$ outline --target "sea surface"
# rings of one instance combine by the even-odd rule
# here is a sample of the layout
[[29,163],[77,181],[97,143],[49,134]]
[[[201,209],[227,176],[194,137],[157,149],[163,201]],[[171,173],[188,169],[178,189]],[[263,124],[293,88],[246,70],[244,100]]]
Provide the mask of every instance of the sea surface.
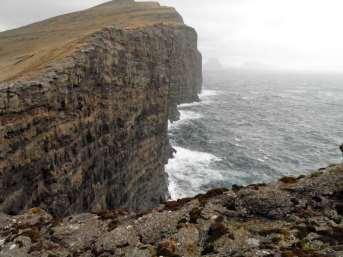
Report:
[[171,141],[173,146],[177,152],[174,159],[169,160],[167,171],[169,175],[169,189],[172,199],[190,197],[216,187],[229,187],[235,184],[242,185],[272,181],[284,176],[295,176],[308,173],[322,167],[342,161],[342,155],[337,147],[343,142],[343,76],[335,75],[288,73],[276,73],[237,71],[205,72],[203,92],[200,96],[201,102],[181,105],[179,109],[181,113],[181,119],[169,125]]

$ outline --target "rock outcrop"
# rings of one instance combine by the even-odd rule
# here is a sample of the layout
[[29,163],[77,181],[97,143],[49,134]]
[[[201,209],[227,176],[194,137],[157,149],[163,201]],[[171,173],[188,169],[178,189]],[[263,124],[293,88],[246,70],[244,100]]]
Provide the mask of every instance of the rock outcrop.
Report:
[[0,215],[0,257],[21,257],[48,256],[65,257],[69,256],[90,257],[124,256],[131,257],[180,256],[187,257],[204,256],[221,257],[225,256],[246,257],[343,257],[343,165],[337,165],[314,173],[307,177],[303,176],[296,178],[286,177],[271,185],[262,184],[240,187],[236,186],[231,189],[217,189],[191,199],[183,199],[176,202],[169,202],[146,213],[131,213],[127,210],[120,209],[89,214],[80,214],[58,220],[40,209],[34,208],[18,216]]
[[168,120],[177,118],[176,104],[197,100],[201,87],[201,56],[197,49],[197,35],[193,29],[184,25],[181,17],[173,8],[163,7],[156,3],[138,3],[128,0],[117,0],[87,10],[58,17],[18,29],[0,33],[0,210],[6,213],[15,214],[22,210],[33,207],[39,207],[57,216],[122,207],[136,209],[154,207],[167,198],[167,182],[164,167],[170,152],[167,130]]

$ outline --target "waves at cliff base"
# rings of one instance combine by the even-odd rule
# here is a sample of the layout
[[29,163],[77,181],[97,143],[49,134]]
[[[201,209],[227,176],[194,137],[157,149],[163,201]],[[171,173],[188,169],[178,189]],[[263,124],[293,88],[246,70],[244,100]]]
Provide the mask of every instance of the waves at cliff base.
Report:
[[247,74],[243,76],[232,74],[220,76],[215,76],[210,80],[205,80],[205,89],[200,96],[201,102],[179,105],[181,116],[179,121],[169,124],[169,132],[171,144],[177,151],[173,159],[169,160],[166,170],[169,175],[169,190],[173,199],[184,197],[190,197],[216,187],[229,187],[236,183],[242,185],[272,181],[284,176],[296,176],[341,161],[341,155],[337,147],[343,140],[342,122],[343,118],[342,106],[343,98],[343,78],[326,76],[284,75],[264,75]]

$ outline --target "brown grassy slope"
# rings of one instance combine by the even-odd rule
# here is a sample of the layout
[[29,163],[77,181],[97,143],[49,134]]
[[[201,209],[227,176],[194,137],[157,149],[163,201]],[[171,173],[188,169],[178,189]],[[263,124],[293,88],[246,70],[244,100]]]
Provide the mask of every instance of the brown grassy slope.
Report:
[[132,0],[116,0],[82,11],[59,16],[24,27],[0,33],[0,82],[6,82],[20,78],[24,76],[27,77],[31,76],[52,62],[69,55],[86,36],[104,27],[113,25],[119,28],[133,28],[150,25],[158,23],[183,23],[181,16],[173,8],[160,6],[158,3],[150,2],[135,2]]

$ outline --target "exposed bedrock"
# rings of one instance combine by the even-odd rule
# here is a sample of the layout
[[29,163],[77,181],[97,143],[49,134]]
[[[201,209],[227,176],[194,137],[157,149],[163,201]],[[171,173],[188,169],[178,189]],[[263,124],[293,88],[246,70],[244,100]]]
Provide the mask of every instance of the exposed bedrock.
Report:
[[125,210],[116,210],[87,214],[80,214],[57,220],[42,210],[34,208],[18,216],[9,216],[0,214],[0,256],[5,257],[66,256],[95,257],[123,256],[128,257],[195,257],[199,256],[220,257],[343,257],[343,166],[339,164],[306,177],[293,178],[287,177],[271,185],[262,184],[240,187],[236,186],[232,190],[224,189],[216,189],[192,199],[182,199],[175,202],[169,202],[147,213],[131,213]]
[[72,54],[50,64],[42,71],[27,79],[22,78],[0,84],[0,210],[6,213],[15,214],[22,210],[33,207],[40,207],[57,216],[64,216],[73,213],[110,209],[118,207],[141,209],[154,207],[166,199],[168,193],[166,174],[164,170],[170,149],[167,131],[168,117],[175,120],[176,104],[197,100],[201,87],[201,56],[197,49],[197,36],[194,30],[180,23],[157,23],[140,27],[120,28],[108,26],[90,34],[75,50]]

